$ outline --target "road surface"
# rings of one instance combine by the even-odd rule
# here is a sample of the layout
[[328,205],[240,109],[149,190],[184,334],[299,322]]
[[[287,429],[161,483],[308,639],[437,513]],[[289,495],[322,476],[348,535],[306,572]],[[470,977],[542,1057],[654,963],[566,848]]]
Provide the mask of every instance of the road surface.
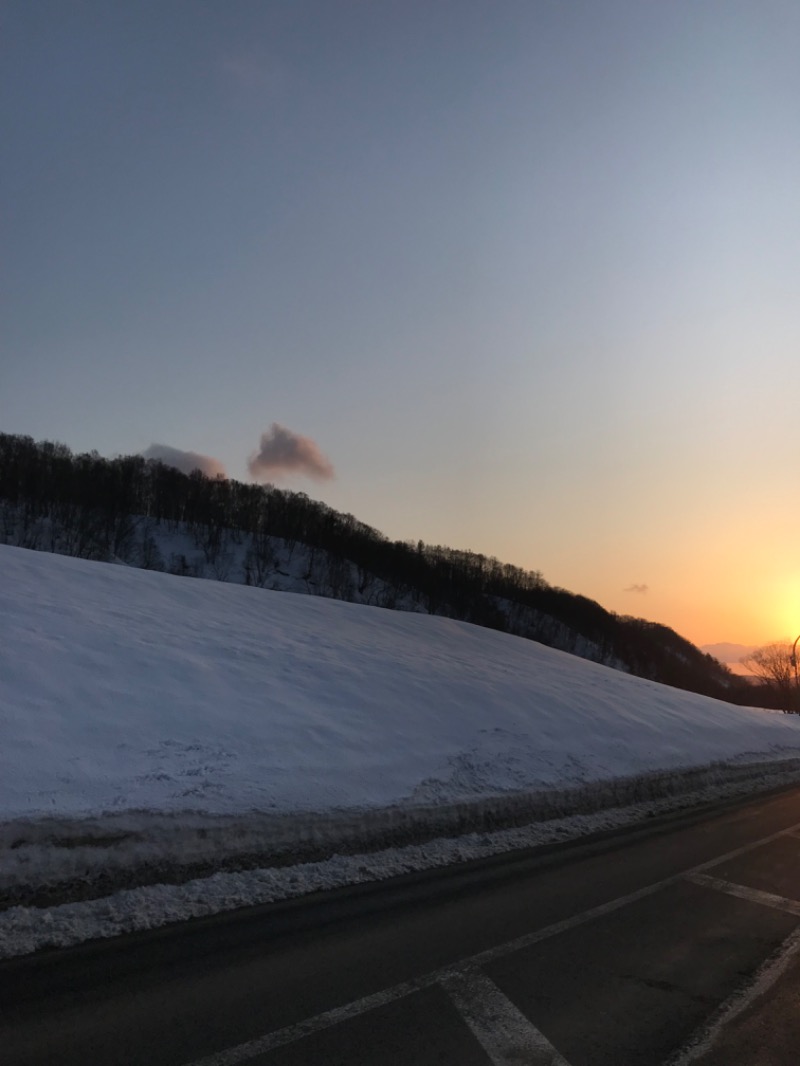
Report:
[[433,1063],[463,1066],[655,1066],[794,1066],[800,1057],[800,789],[736,806],[651,825],[648,831],[398,881],[392,885],[337,892],[320,899],[274,905],[0,964],[0,1057],[5,1066],[301,1066],[428,1066]]

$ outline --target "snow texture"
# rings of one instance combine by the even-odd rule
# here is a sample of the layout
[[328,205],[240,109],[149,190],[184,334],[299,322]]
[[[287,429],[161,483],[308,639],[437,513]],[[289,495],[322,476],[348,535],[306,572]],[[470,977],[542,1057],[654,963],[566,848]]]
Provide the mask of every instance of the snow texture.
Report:
[[[691,774],[693,767],[758,765],[796,773],[800,751],[800,717],[728,704],[638,679],[529,641],[443,618],[149,572],[3,546],[0,550],[0,737],[0,870],[3,890],[36,885],[55,861],[54,884],[65,878],[64,856],[79,878],[90,854],[110,853],[117,838],[134,854],[147,819],[170,819],[200,839],[213,818],[318,818],[350,812],[408,811],[425,822],[421,812],[454,811],[498,797],[589,791],[609,782]],[[108,919],[105,929],[146,927],[183,916],[283,895],[332,883],[309,864],[276,870],[228,870],[215,877],[261,878],[262,888],[249,893],[226,882],[221,895],[212,893],[214,878],[127,889],[163,897],[183,892],[183,909],[136,900],[137,926]],[[51,929],[58,908],[11,906],[2,917],[6,953],[76,940],[64,931],[23,937],[22,928]],[[464,840],[442,844],[434,860],[384,851],[390,858],[339,856],[332,884],[465,854]],[[65,907],[112,907],[110,901],[74,901]],[[290,886],[274,889],[276,876]]]
[[3,741],[0,759],[0,812],[5,818],[52,813],[86,814],[125,809],[225,812],[383,806],[405,801],[444,802],[511,790],[551,787],[739,758],[746,753],[778,757],[800,752],[800,717],[735,706],[626,675],[522,639],[452,620],[146,572],[2,546],[0,553],[0,615],[6,622],[0,653],[0,701]]
[[287,866],[225,871],[177,884],[155,883],[122,890],[102,898],[79,900],[46,907],[12,906],[0,914],[0,959],[48,949],[69,947],[91,940],[154,929],[173,923],[244,907],[287,900],[317,892],[372,882],[543,845],[556,844],[603,831],[618,830],[657,815],[753,790],[775,788],[798,779],[798,766],[781,771],[782,762],[761,768],[743,782],[720,782],[687,795],[550,820],[490,833],[467,833],[455,838],[432,839],[422,844],[353,855],[335,854],[324,860]]

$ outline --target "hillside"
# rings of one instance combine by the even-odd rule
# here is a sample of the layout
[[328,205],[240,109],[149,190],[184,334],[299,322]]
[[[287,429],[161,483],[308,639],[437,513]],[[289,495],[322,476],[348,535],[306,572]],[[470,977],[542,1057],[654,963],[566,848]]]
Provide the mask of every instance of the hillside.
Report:
[[0,551],[0,615],[13,620],[0,649],[0,702],[4,716],[0,808],[3,814],[86,813],[124,809],[225,811],[378,806],[407,802],[448,802],[512,790],[546,789],[736,758],[746,751],[769,756],[785,745],[800,745],[800,725],[794,717],[742,708],[631,677],[531,642],[461,622],[296,595],[197,581],[3,547]]
[[725,667],[665,626],[608,612],[592,600],[549,585],[538,571],[528,571],[473,552],[417,543],[391,541],[374,529],[300,493],[222,479],[210,480],[198,472],[188,476],[160,462],[135,456],[106,460],[95,453],[75,456],[63,445],[0,433],[0,543],[189,576],[319,596],[456,619],[517,635],[649,679],[721,698],[747,701],[747,695]]
[[736,706],[627,675],[529,641],[460,621],[150,572],[4,546],[0,548],[0,617],[6,619],[0,661],[0,956],[155,926],[187,917],[436,866],[625,824],[682,805],[791,782],[800,768],[800,718]]

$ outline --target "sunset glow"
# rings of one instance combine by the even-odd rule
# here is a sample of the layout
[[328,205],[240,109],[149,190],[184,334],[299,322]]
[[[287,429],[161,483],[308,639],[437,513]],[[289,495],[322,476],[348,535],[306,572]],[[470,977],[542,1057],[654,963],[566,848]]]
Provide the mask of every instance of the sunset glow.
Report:
[[796,490],[800,388],[797,250],[800,245],[799,5],[619,1],[543,5],[517,0],[362,5],[324,2],[226,5],[85,3],[5,3],[0,123],[6,154],[2,193],[11,205],[2,236],[7,264],[0,361],[0,429],[111,456],[161,449],[194,454],[236,479],[277,480],[398,538],[467,548],[542,572],[547,581],[596,599],[609,609],[665,623],[697,643],[760,643],[800,632],[800,499]]

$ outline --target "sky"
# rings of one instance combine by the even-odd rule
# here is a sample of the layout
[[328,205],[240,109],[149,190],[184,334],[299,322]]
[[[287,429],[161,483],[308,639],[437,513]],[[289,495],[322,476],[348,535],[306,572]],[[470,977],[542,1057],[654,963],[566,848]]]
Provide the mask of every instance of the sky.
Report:
[[695,642],[759,643],[800,633],[799,526],[800,174],[800,6],[793,0],[251,0],[131,0],[0,0],[1,224],[0,429],[111,456],[169,448],[206,457],[233,478],[268,481],[321,499],[394,537],[467,548],[542,572],[547,581],[596,599],[609,609],[665,623]]

